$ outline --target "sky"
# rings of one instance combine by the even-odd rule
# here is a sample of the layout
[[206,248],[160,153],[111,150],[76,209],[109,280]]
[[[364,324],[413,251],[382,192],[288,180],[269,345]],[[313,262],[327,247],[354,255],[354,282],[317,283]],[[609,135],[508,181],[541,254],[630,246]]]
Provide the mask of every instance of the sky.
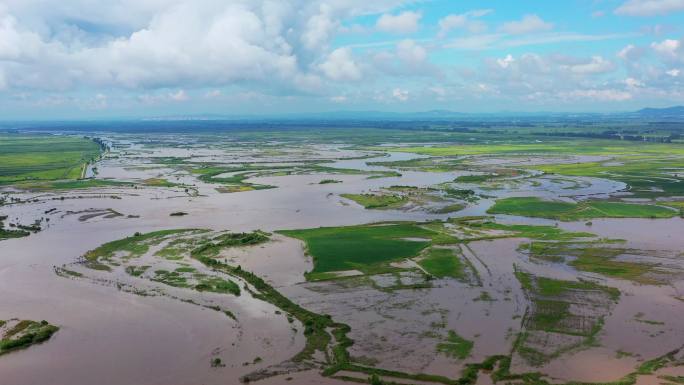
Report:
[[559,112],[610,112],[684,104],[684,0],[575,0],[553,1],[507,0],[324,0],[0,0],[0,120],[179,116],[205,114],[242,116],[370,110],[408,112],[442,109],[469,113],[550,111]]

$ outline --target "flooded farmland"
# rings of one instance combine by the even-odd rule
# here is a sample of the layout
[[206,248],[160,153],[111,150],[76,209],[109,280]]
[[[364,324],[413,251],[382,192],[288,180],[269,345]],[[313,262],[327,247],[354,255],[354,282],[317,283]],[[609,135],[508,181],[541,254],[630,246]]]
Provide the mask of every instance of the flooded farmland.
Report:
[[[251,142],[234,139],[167,135],[155,136],[101,133],[109,146],[91,168],[90,186],[64,187],[19,184],[2,188],[1,213],[7,226],[39,223],[40,231],[0,241],[0,319],[46,320],[60,328],[48,341],[0,357],[2,384],[211,384],[256,383],[340,384],[377,375],[384,381],[402,384],[452,384],[474,371],[477,383],[544,381],[551,383],[606,383],[630,378],[643,384],[663,376],[683,376],[684,323],[679,320],[684,312],[684,222],[676,208],[677,195],[634,201],[626,182],[610,175],[575,175],[538,169],[602,162],[613,168],[615,155],[429,155],[410,152],[410,143],[390,143],[393,147],[338,143]],[[536,201],[532,213],[519,208]]]

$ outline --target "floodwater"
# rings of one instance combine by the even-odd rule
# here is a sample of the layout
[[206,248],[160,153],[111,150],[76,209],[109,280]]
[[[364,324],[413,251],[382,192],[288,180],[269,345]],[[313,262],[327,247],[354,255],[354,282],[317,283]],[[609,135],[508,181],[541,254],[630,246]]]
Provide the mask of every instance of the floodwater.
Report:
[[[186,193],[183,188],[107,187],[72,193],[21,193],[14,196],[37,201],[0,207],[0,214],[25,224],[45,216],[44,230],[29,237],[0,241],[0,318],[45,319],[62,328],[49,342],[0,357],[0,383],[13,385],[168,384],[234,384],[244,374],[286,361],[300,351],[304,343],[301,324],[298,333],[272,306],[244,294],[238,298],[165,287],[165,295],[141,296],[119,288],[114,282],[134,285],[134,280],[121,273],[92,273],[89,279],[70,279],[55,274],[54,266],[73,266],[80,256],[103,243],[141,232],[175,228],[201,228],[236,231],[292,229],[357,224],[389,220],[423,220],[447,217],[420,211],[366,210],[339,197],[342,193],[362,193],[397,184],[424,187],[451,181],[464,172],[438,173],[401,170],[402,176],[368,179],[368,175],[318,174],[256,177],[248,182],[278,186],[274,189],[225,194],[181,171],[153,164],[152,157],[188,157],[194,161],[287,163],[306,159],[333,161],[322,165],[370,171],[389,171],[388,167],[368,166],[365,162],[409,160],[420,156],[403,153],[361,159],[335,160],[341,157],[358,157],[370,154],[331,146],[289,148],[267,156],[248,149],[154,148],[111,137],[117,155],[98,162],[98,177],[137,180],[160,177],[194,186],[196,194]],[[517,249],[522,239],[503,239],[473,242],[457,251],[478,271],[479,284],[446,279],[436,281],[432,289],[383,291],[383,285],[392,284],[393,277],[374,277],[374,284],[362,279],[307,283],[302,275],[313,268],[301,242],[277,235],[267,244],[226,251],[223,257],[263,277],[289,298],[311,310],[328,314],[352,327],[351,357],[387,369],[457,376],[466,363],[477,362],[493,354],[509,354],[529,303],[514,275],[514,267],[550,277],[575,280],[577,272],[530,260]],[[544,372],[561,381],[612,381],[630,372],[638,363],[677,348],[684,342],[684,325],[678,321],[684,311],[684,284],[679,278],[664,286],[646,286],[584,274],[580,275],[619,288],[624,294],[605,320],[598,347],[572,351],[538,368],[514,358],[514,369]],[[662,251],[670,264],[681,265],[680,254],[684,247],[684,222],[679,218],[663,220],[594,220],[590,228],[583,222],[559,224],[566,230],[593,232],[602,237],[626,239],[630,248]],[[485,191],[490,196],[588,197],[615,193],[625,188],[622,184],[598,178],[565,178],[554,181],[550,177],[534,176]],[[450,329],[475,343],[471,356],[464,360],[449,358],[435,350]],[[310,370],[262,380],[264,384],[280,384],[288,378],[296,384],[342,384]],[[67,212],[114,209],[121,217],[94,216],[84,220]],[[456,215],[483,215],[494,198],[481,200]],[[497,216],[503,223],[556,224],[550,220]],[[236,315],[237,322],[221,313],[180,299],[224,306]],[[211,368],[210,360],[220,356],[226,367]],[[634,321],[637,313],[657,324]],[[318,184],[329,177],[343,183]],[[400,278],[408,284],[416,277],[406,276]],[[474,300],[486,292],[490,300]],[[171,217],[178,210],[189,215]],[[617,351],[632,353],[617,358]]]

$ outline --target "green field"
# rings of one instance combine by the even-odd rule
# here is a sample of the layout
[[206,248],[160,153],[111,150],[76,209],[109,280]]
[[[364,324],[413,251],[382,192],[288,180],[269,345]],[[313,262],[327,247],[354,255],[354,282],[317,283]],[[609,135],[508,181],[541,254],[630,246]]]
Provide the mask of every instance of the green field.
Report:
[[73,190],[86,189],[100,187],[114,187],[133,186],[133,183],[106,179],[83,179],[79,180],[57,180],[29,181],[14,183],[13,186],[24,190],[33,191]]
[[81,177],[82,167],[99,156],[101,151],[100,146],[92,140],[81,137],[42,135],[26,135],[0,134],[0,184],[9,184],[26,181],[47,180],[77,179]]
[[487,212],[491,214],[503,214],[554,219],[565,221],[572,221],[597,218],[670,218],[679,214],[675,211],[665,207],[654,205],[590,201],[576,203],[557,201],[548,201],[533,197],[512,197],[498,200]]
[[[374,266],[384,263],[405,258],[415,257],[419,252],[430,244],[432,238],[439,234],[412,223],[392,223],[384,224],[321,228],[300,230],[284,230],[279,233],[302,240],[306,243],[308,253],[314,258],[314,268],[311,273],[319,273],[357,269],[364,272],[371,271]],[[425,241],[409,240],[405,238],[425,238]]]
[[441,278],[450,277],[458,279],[465,279],[465,265],[452,249],[429,248],[422,259],[418,263],[424,270],[434,277]]
[[[664,154],[677,155],[684,155],[684,148],[680,145],[672,144],[649,143],[596,139],[592,140],[582,139],[554,139],[542,142],[522,143],[514,143],[512,137],[506,140],[504,135],[502,141],[485,144],[455,144],[444,146],[394,147],[373,147],[374,150],[395,151],[414,153],[423,155],[440,156],[482,155],[493,154],[509,155],[518,154],[554,155],[565,154],[602,155],[624,155],[641,154],[660,155]],[[530,142],[531,137],[527,137]]]
[[409,200],[407,197],[399,195],[387,194],[341,194],[342,197],[352,200],[367,209],[398,209],[405,205]]

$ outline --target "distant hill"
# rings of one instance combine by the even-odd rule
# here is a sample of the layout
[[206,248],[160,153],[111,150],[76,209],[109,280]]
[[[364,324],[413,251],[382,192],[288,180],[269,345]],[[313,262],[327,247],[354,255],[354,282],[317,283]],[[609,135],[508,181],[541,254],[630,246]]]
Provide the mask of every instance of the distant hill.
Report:
[[653,118],[684,118],[684,106],[672,106],[674,107],[660,108],[645,108],[635,112],[642,117]]

